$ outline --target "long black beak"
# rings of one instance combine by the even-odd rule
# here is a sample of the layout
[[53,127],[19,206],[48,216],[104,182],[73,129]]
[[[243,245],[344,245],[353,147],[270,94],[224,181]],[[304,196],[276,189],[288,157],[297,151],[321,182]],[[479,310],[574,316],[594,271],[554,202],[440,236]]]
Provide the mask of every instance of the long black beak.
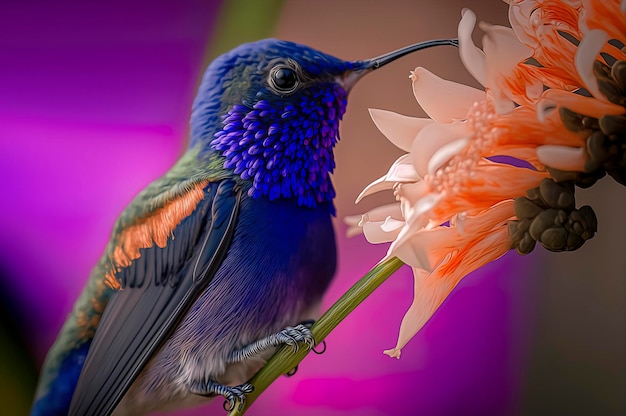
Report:
[[443,46],[448,45],[458,47],[458,39],[455,38],[451,39],[443,39],[433,40],[417,43],[371,59],[354,62],[354,70],[346,73],[341,81],[343,86],[348,92],[358,80],[368,73],[396,60],[397,59],[411,53],[436,46]]

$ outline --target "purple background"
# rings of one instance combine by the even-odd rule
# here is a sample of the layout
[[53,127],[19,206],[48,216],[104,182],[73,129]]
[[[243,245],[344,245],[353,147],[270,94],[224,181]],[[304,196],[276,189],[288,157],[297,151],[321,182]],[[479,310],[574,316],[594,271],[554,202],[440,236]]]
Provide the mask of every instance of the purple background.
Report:
[[[7,277],[0,283],[14,308],[12,317],[18,321],[33,361],[39,366],[107,241],[116,216],[140,189],[166,171],[184,150],[188,128],[189,110],[208,50],[219,33],[218,16],[220,1],[96,2],[0,1],[0,188],[4,196],[0,209],[0,265]],[[522,413],[525,392],[534,390],[526,381],[536,323],[536,300],[540,253],[523,258],[511,253],[463,281],[436,315],[404,350],[400,361],[383,356],[382,350],[394,346],[401,318],[412,301],[412,277],[407,267],[395,275],[329,336],[326,354],[306,358],[295,377],[279,379],[256,403],[249,414],[350,415],[506,415]],[[462,1],[421,9],[408,0],[388,6],[359,7],[353,2],[319,2],[313,10],[302,0],[275,7],[275,35],[284,38],[304,42],[347,59],[370,57],[422,39],[454,35]],[[420,116],[405,75],[418,64],[457,81],[471,83],[453,50],[425,52],[418,61],[397,63],[363,81],[352,93],[337,153],[338,218],[364,211],[378,200],[355,208],[351,203],[364,185],[381,174],[398,154],[378,133],[367,117],[366,107],[378,107]],[[362,238],[344,239],[345,226],[337,220],[341,268],[323,306],[327,307],[384,255],[386,247],[369,245]],[[506,4],[472,4],[486,21],[506,23]],[[245,2],[235,2],[232,8],[244,14]],[[179,414],[206,414],[206,408]],[[221,402],[210,405],[220,415]]]
[[39,357],[47,349],[107,241],[114,218],[139,190],[168,169],[184,149],[190,106],[208,37],[213,26],[219,2],[186,2],[186,7],[174,7],[174,2],[151,7],[146,4],[127,2],[76,2],[17,2],[1,5],[0,46],[4,61],[0,68],[3,87],[0,103],[0,185],[8,198],[1,208],[0,225],[10,239],[4,239],[0,258],[11,275],[23,277],[8,281],[9,288],[28,312],[24,318],[40,327],[40,331],[28,333]]

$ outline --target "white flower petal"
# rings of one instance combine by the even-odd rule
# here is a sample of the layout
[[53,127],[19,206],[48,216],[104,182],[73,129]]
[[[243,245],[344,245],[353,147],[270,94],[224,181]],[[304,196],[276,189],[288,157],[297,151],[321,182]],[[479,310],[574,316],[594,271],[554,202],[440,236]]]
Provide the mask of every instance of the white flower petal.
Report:
[[[444,250],[433,250],[433,247],[438,247],[444,245],[446,241],[453,240],[458,232],[455,228],[438,226],[438,227],[428,230],[423,229],[413,234],[406,242],[395,254],[402,260],[407,259],[411,262],[404,261],[409,265],[430,272],[439,264],[440,264],[449,253]],[[406,250],[411,250],[411,256],[407,255]]]
[[406,238],[403,238],[403,244],[398,243],[398,238],[403,236],[406,232],[407,228],[405,226],[401,231],[395,241],[393,241],[388,251],[387,255],[383,260],[383,261],[389,258],[396,257],[406,264],[420,269],[427,270],[427,266],[423,265],[429,262],[420,256],[424,252],[416,252],[410,243],[410,239]]
[[433,154],[428,163],[427,167],[427,171],[429,175],[435,174],[438,169],[466,147],[469,142],[469,138],[464,138],[462,139],[456,140],[441,147]]
[[419,182],[399,184],[394,190],[396,198],[400,201],[400,207],[402,216],[405,220],[413,209],[413,206],[418,203],[419,200],[430,192],[430,188],[424,180]]
[[462,138],[469,136],[470,132],[466,122],[458,122],[451,124],[435,124],[425,127],[420,133],[414,142],[411,152],[413,163],[416,171],[422,178],[428,174],[428,169],[429,163],[432,157],[439,149],[448,144]]
[[348,216],[344,217],[344,222],[348,227],[346,231],[346,237],[350,238],[363,233],[363,229],[360,225],[363,215],[355,215],[353,216]]
[[368,242],[374,244],[391,242],[398,236],[404,224],[402,221],[392,220],[396,222],[393,227],[389,227],[387,220],[380,222],[366,222],[363,226],[363,232]]
[[418,248],[420,243],[419,237],[416,241],[415,238],[416,234],[425,229],[429,222],[428,216],[425,214],[435,207],[444,196],[436,193],[429,193],[418,198],[415,203],[402,210],[407,224],[403,228],[389,248],[386,258],[397,256],[405,263],[417,267],[428,269],[434,261],[428,257],[425,244],[421,249],[414,247],[416,243]]
[[411,154],[406,154],[397,159],[391,167],[388,172],[386,176],[386,181],[397,182],[414,182],[418,181],[422,179],[415,169],[412,160]]
[[454,121],[465,119],[472,104],[485,98],[485,93],[475,88],[443,79],[437,76],[424,68],[418,67],[412,72],[413,86],[413,91],[416,99],[425,112],[434,120],[439,123],[450,123]]
[[419,301],[424,297],[423,289],[429,290],[424,287],[424,282],[427,281],[429,274],[420,269],[413,268],[414,278],[414,299],[411,306],[404,316],[401,324],[396,347],[382,352],[393,358],[400,359],[402,349],[424,324],[433,313],[420,313],[425,310],[424,305],[419,305]]
[[433,209],[439,202],[443,197],[443,195],[439,193],[428,193],[428,194],[419,199],[418,201],[406,215],[405,217],[407,221],[412,221],[410,223],[421,224],[420,218],[426,213]]
[[581,147],[571,147],[551,145],[545,145],[537,147],[537,156],[542,163],[552,168],[567,171],[576,171],[583,172],[586,159],[584,149]]
[[397,147],[408,152],[414,139],[423,127],[434,122],[431,118],[417,118],[406,116],[386,110],[376,109],[369,109],[370,116],[377,127],[388,140]]
[[371,221],[383,221],[387,218],[391,217],[399,220],[403,218],[402,213],[399,202],[395,202],[391,204],[387,204],[373,209],[369,211],[360,218],[361,226],[364,222]]
[[392,189],[395,183],[416,182],[422,179],[415,169],[410,154],[406,154],[397,159],[390,168],[387,174],[368,185],[358,196],[355,203],[359,203],[363,198],[372,194],[385,190]]
[[575,66],[587,90],[595,97],[608,103],[608,99],[600,92],[596,78],[593,72],[593,64],[604,45],[608,39],[608,34],[604,31],[597,28],[586,33],[579,45],[575,57]]
[[344,222],[349,226],[346,233],[349,238],[362,232],[370,243],[374,243],[389,242],[395,239],[398,234],[405,223],[401,220],[402,214],[400,207],[400,203],[396,202],[375,208],[362,215],[348,216],[344,218]]
[[381,191],[386,190],[392,189],[394,184],[391,182],[386,181],[386,175],[379,178],[371,183],[365,187],[357,197],[354,204],[358,204],[361,200],[367,196],[374,194]]
[[470,74],[480,83],[484,86],[486,85],[486,65],[484,52],[473,43],[472,34],[476,21],[476,15],[469,9],[463,9],[461,13],[462,17],[458,26],[459,48],[460,58]]
[[390,216],[388,216],[381,225],[381,229],[384,231],[389,232],[393,232],[397,230],[405,225],[405,222],[400,220],[395,219]]

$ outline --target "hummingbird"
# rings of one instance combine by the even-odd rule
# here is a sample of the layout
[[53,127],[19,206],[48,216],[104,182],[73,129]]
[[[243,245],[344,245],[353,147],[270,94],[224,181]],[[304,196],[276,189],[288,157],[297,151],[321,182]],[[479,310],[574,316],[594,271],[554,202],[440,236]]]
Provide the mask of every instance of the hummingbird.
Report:
[[411,52],[438,45],[458,45],[455,38],[418,43],[368,60],[344,61],[303,45],[276,39],[267,39],[242,45],[216,58],[206,69],[191,110],[189,147],[173,167],[136,196],[116,221],[109,242],[44,362],[31,415],[135,415],[199,405],[220,394],[231,408],[254,388],[247,382],[281,344],[315,346],[308,323],[318,317],[321,300],[336,270],[336,246],[332,221],[335,192],[331,179],[335,164],[332,150],[339,139],[339,127],[351,88],[361,77]]

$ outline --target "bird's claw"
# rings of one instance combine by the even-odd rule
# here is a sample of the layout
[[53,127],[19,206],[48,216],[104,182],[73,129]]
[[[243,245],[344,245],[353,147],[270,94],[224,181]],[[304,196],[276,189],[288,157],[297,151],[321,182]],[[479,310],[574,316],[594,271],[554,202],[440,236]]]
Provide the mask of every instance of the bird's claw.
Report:
[[299,342],[302,342],[307,345],[309,349],[313,348],[315,344],[315,340],[309,328],[302,324],[300,324],[294,327],[287,327],[282,330],[277,334],[281,342],[290,346],[293,348],[293,352],[296,353],[299,349]]
[[233,410],[238,402],[239,404],[238,409],[241,410],[245,401],[246,396],[245,395],[254,391],[254,387],[251,383],[246,383],[235,386],[226,386],[218,383],[210,379],[208,382],[195,384],[191,387],[190,391],[194,394],[205,396],[221,395],[226,399],[224,403],[224,409],[227,411]]
[[310,329],[304,324],[300,324],[293,327],[287,327],[282,330],[267,337],[254,342],[240,349],[235,350],[231,352],[228,361],[229,363],[242,362],[258,354],[271,348],[279,347],[286,344],[292,347],[294,354],[298,351],[300,342],[304,343],[311,350],[315,344],[315,340]]
[[224,410],[229,411],[235,408],[235,404],[239,403],[238,410],[241,410],[244,404],[246,396],[245,395],[252,392],[255,388],[249,383],[245,383],[237,386],[231,387],[221,395],[226,399],[223,405]]

